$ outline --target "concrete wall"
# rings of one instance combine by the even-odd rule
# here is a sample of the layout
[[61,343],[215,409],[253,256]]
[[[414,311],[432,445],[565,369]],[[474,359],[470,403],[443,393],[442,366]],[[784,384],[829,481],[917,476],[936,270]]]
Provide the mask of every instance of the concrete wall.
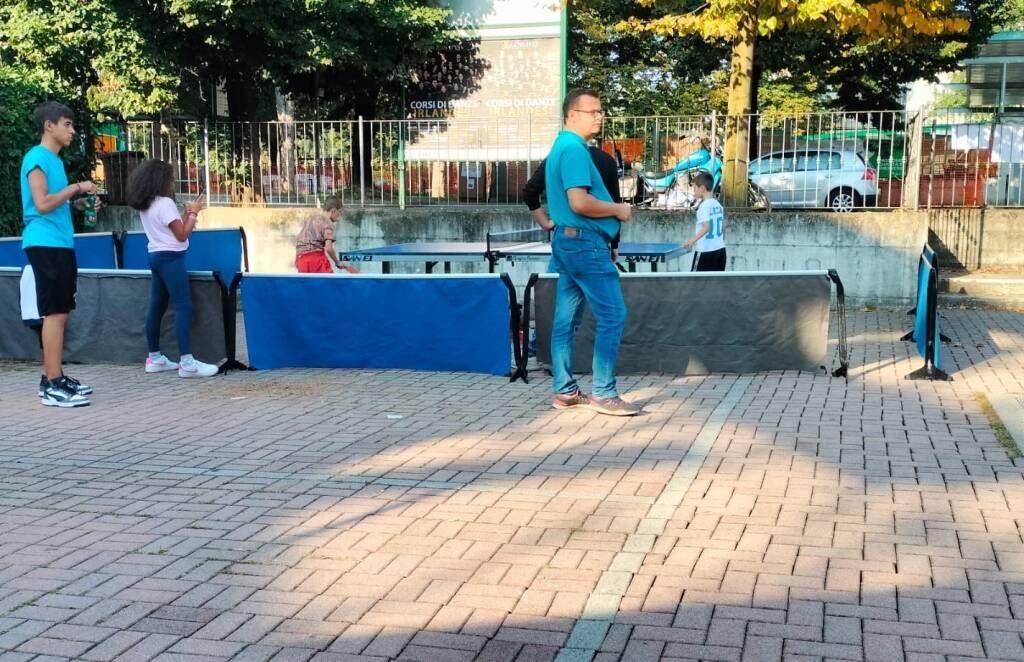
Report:
[[[793,270],[837,268],[851,303],[901,307],[913,299],[918,255],[927,238],[927,213],[902,211],[837,214],[818,212],[776,212],[769,214],[729,210],[725,221],[730,270]],[[390,208],[349,209],[338,225],[338,246],[347,249],[421,240],[484,241],[487,230],[494,232],[531,227],[526,210],[514,207],[441,207],[400,209]],[[259,272],[294,272],[294,239],[310,209],[280,208],[211,208],[201,214],[199,228],[244,227],[248,238],[251,270]],[[693,212],[640,210],[624,231],[624,241],[680,243],[694,233]],[[111,207],[102,211],[100,230],[140,229],[137,214],[128,208]],[[517,284],[522,285],[530,273],[544,270],[544,262],[510,264],[507,270]],[[453,264],[453,271],[485,271],[483,259],[479,265]],[[688,256],[669,264],[669,270],[689,270]],[[421,265],[396,265],[394,272],[422,269]],[[380,271],[378,264],[364,264],[364,271]]]
[[1024,273],[1024,209],[1005,209],[986,208],[982,209],[953,209],[931,210],[929,214],[929,225],[931,230],[960,264],[969,270],[986,269]]

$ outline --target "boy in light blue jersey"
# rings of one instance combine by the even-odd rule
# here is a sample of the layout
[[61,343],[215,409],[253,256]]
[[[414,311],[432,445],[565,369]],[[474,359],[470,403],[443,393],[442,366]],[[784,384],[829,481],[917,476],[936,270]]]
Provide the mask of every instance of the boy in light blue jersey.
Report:
[[64,333],[69,314],[75,307],[77,274],[70,200],[79,195],[96,195],[96,185],[89,181],[69,184],[59,152],[71,144],[75,134],[73,112],[61,103],[47,102],[36,108],[34,116],[41,143],[30,149],[23,158],[19,177],[24,224],[22,243],[29,264],[22,273],[21,288],[22,319],[31,322],[42,319],[41,338],[44,366],[38,392],[42,405],[62,407],[81,407],[91,403],[85,396],[92,392],[91,388],[62,373]]
[[694,256],[691,271],[726,271],[726,251],[724,237],[724,208],[713,196],[714,181],[710,173],[702,171],[691,178],[691,185],[695,194],[701,201],[697,208],[695,234],[683,243],[686,247],[694,249]]

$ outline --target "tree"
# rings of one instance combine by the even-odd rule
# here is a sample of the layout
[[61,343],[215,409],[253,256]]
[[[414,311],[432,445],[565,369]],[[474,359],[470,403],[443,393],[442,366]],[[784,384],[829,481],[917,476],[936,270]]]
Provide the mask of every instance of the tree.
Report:
[[[397,110],[397,100],[418,69],[443,50],[471,44],[451,27],[451,11],[430,0],[315,0],[75,0],[8,0],[0,3],[0,47],[26,69],[39,72],[66,98],[80,98],[94,110],[118,110],[122,115],[155,114],[165,120],[172,110],[206,116],[213,85],[224,85],[231,118],[245,122],[272,119],[275,115],[274,88],[291,93],[304,108],[322,108],[333,115],[374,117],[383,110]],[[242,162],[253,163],[254,171],[245,175],[246,181],[260,181],[259,156],[246,153],[252,142],[246,138],[231,143]],[[255,200],[252,190],[235,194]]]
[[655,7],[670,13],[647,20],[635,17],[621,23],[620,28],[627,32],[647,31],[667,37],[683,34],[698,34],[709,40],[729,43],[731,49],[728,112],[726,131],[723,194],[728,205],[743,206],[746,200],[747,163],[746,154],[755,76],[755,45],[759,37],[766,38],[783,30],[811,34],[850,35],[856,44],[863,47],[880,46],[889,49],[909,48],[920,39],[967,32],[971,23],[958,15],[948,0],[752,0],[743,3],[732,0],[711,0],[693,10],[690,0],[637,0],[641,7]]
[[177,98],[178,72],[174,65],[161,58],[137,27],[142,14],[126,15],[107,0],[79,0],[75,2],[61,2],[57,0],[8,0],[0,4],[0,49],[37,84],[70,102],[81,100],[83,107],[116,109],[126,115],[159,111],[174,104]]
[[704,43],[696,34],[669,39],[647,32],[622,32],[615,29],[617,24],[639,13],[638,19],[649,20],[656,15],[654,9],[637,7],[635,0],[576,0],[569,15],[569,66],[568,75],[570,87],[586,87],[598,92],[606,109],[613,116],[682,115],[703,115],[716,104],[714,78],[728,52],[725,46]]
[[798,78],[813,80],[829,93],[831,107],[861,111],[902,108],[904,91],[907,85],[919,79],[937,80],[939,74],[956,70],[961,59],[974,56],[981,45],[987,41],[1008,5],[1000,0],[958,0],[957,11],[959,16],[968,20],[970,25],[965,32],[916,37],[899,48],[892,48],[885,40],[859,44],[857,33],[841,34],[790,29],[776,32],[760,41],[756,61],[757,65],[767,71],[785,69]]
[[205,112],[209,108],[190,99],[197,87],[224,84],[233,120],[268,119],[273,106],[261,103],[262,92],[275,87],[291,92],[304,102],[318,99],[317,87],[330,86],[339,96],[324,100],[329,108],[346,112],[363,111],[370,117],[390,104],[422,63],[445,49],[468,41],[451,26],[452,11],[430,0],[391,0],[382,3],[363,0],[138,0],[4,0],[0,2],[0,48],[20,64],[57,88],[86,99],[92,107],[114,109],[127,116],[185,108]]
[[1002,31],[1015,31],[1024,30],[1024,0],[1007,0],[1003,5],[999,11],[996,23],[996,29]]

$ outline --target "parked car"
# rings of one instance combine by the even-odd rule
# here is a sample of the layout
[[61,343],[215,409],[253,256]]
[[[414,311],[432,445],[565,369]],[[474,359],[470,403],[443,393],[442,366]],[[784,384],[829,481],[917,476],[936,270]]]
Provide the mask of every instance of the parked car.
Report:
[[786,150],[763,155],[749,163],[749,179],[766,193],[773,208],[828,208],[838,212],[847,212],[859,208],[875,206],[878,192],[877,172],[867,165],[863,157],[854,151],[821,149]]

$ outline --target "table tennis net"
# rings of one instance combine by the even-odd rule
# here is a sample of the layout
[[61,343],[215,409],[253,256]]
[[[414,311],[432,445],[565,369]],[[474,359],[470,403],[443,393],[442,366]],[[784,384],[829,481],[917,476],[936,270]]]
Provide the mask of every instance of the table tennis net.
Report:
[[487,244],[488,252],[496,251],[526,244],[541,243],[546,243],[550,241],[550,236],[548,232],[540,228],[530,228],[532,229],[493,233],[487,233]]

